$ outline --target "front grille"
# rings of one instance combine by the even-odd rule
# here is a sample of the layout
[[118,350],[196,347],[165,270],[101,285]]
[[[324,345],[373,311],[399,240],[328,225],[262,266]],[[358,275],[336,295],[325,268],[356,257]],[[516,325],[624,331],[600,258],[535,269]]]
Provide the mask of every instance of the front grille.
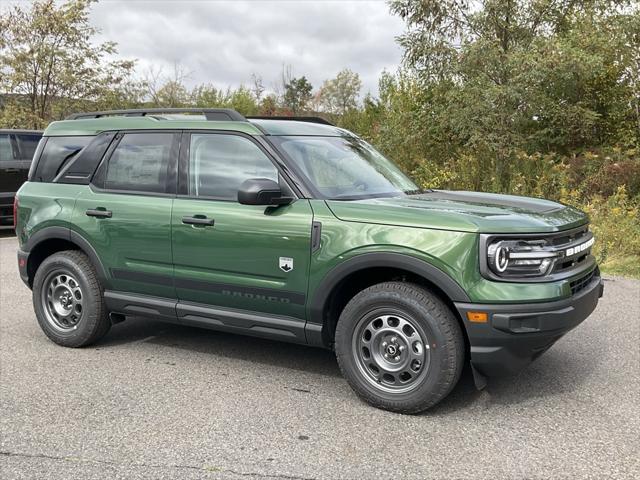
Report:
[[599,275],[598,269],[596,268],[582,278],[570,282],[571,294],[574,295],[579,292],[583,290],[591,281],[595,276]]
[[[587,241],[591,236],[588,229],[588,225],[568,232],[563,232],[552,238],[551,242],[553,246],[562,249],[567,248],[573,245],[583,243],[583,241]],[[562,272],[575,267],[586,260],[590,253],[591,249],[590,248],[577,255],[564,258],[558,261],[553,268],[552,273]]]

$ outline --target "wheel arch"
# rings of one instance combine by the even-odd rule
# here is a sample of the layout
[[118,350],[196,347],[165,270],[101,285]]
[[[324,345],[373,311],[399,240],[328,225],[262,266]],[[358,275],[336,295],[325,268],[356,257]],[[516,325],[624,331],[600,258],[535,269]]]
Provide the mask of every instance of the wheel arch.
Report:
[[[446,273],[437,267],[427,262],[405,254],[393,253],[363,253],[345,261],[332,269],[323,279],[318,286],[310,304],[309,322],[307,326],[307,339],[309,343],[329,347],[333,342],[333,336],[339,315],[346,304],[356,293],[376,283],[399,278],[417,283],[429,288],[449,306],[455,316],[459,317],[453,302],[466,302],[471,301],[462,287]],[[466,331],[461,321],[461,326],[466,337]]]
[[28,253],[27,268],[28,281],[30,288],[33,284],[33,280],[36,272],[39,266],[45,258],[59,251],[68,250],[78,250],[83,252],[89,259],[96,270],[98,277],[103,284],[107,281],[106,271],[100,259],[92,245],[83,236],[69,228],[56,226],[51,226],[40,230],[31,236],[27,242],[23,245],[23,252]]

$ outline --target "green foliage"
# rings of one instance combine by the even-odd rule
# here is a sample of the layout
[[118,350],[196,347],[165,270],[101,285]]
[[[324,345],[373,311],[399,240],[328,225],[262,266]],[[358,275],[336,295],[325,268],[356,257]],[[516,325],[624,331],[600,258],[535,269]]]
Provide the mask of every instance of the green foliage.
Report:
[[578,205],[590,215],[592,223],[591,227],[597,240],[594,246],[594,253],[604,271],[616,274],[625,274],[640,277],[640,196],[632,200],[628,195],[625,186],[620,186],[615,193],[607,198],[600,195],[595,196],[585,204]]
[[340,115],[344,114],[350,110],[357,108],[357,103],[362,84],[358,74],[348,69],[344,69],[338,73],[334,79],[326,80],[323,85],[319,93],[319,99],[324,111],[331,113]]
[[4,126],[20,122],[23,127],[43,128],[50,118],[59,118],[84,105],[101,101],[106,97],[121,96],[126,92],[134,62],[121,60],[107,61],[108,57],[116,53],[115,44],[108,42],[95,45],[92,39],[99,32],[89,24],[89,10],[92,0],[71,0],[61,5],[52,0],[39,0],[32,3],[28,10],[19,5],[5,11],[0,16],[1,39],[0,44],[0,91],[5,93],[3,112],[1,118]]
[[284,106],[289,109],[295,115],[306,110],[308,104],[312,97],[312,86],[306,78],[303,76],[299,78],[293,78],[286,84],[283,99]]
[[256,115],[260,112],[260,108],[252,91],[245,87],[241,86],[235,90],[231,89],[222,90],[210,85],[202,85],[194,88],[191,94],[191,100],[187,106],[214,108],[229,108],[234,109],[244,115]]
[[[615,143],[630,145],[637,143],[640,124],[638,77],[639,62],[640,14],[635,10],[617,8],[621,2],[611,1],[568,2],[560,0],[515,1],[511,0],[489,0],[480,2],[420,0],[394,0],[390,8],[407,22],[409,31],[399,39],[405,50],[405,71],[395,80],[385,80],[381,94],[390,98],[391,108],[414,117],[403,123],[420,128],[421,139],[411,154],[434,161],[441,168],[462,156],[474,158],[485,174],[491,173],[493,190],[507,191],[512,183],[514,161],[522,152],[548,154],[556,152],[566,154],[575,150]],[[418,105],[409,110],[402,106],[416,97]],[[408,159],[410,165],[416,165],[416,160]]]

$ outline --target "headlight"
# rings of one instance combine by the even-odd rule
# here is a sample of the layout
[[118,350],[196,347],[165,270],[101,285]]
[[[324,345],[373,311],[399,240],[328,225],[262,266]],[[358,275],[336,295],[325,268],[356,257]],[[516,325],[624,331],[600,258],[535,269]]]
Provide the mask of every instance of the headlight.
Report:
[[564,234],[555,234],[537,237],[523,238],[517,238],[510,236],[483,235],[481,242],[481,255],[486,255],[481,264],[481,270],[485,276],[492,278],[516,281],[520,279],[543,277],[562,271],[574,269],[586,259],[594,242],[592,234],[585,229],[578,234],[570,236]]
[[489,266],[494,273],[500,276],[538,276],[547,274],[554,263],[556,259],[560,257],[560,252],[550,250],[549,247],[544,240],[525,241],[523,240],[503,240],[492,243],[488,246],[487,253]]

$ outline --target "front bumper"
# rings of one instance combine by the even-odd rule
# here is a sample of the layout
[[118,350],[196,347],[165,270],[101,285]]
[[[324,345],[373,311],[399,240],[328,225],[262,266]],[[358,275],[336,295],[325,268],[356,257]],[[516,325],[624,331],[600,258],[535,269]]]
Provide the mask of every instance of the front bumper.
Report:
[[[553,302],[522,304],[482,304],[456,303],[456,307],[465,324],[470,343],[471,363],[478,372],[485,376],[499,376],[517,373],[552,346],[556,341],[587,318],[596,307],[599,299],[603,294],[604,287],[600,275],[596,273],[585,287],[569,298]],[[487,323],[472,323],[467,318],[467,312],[488,312],[488,319]]]

